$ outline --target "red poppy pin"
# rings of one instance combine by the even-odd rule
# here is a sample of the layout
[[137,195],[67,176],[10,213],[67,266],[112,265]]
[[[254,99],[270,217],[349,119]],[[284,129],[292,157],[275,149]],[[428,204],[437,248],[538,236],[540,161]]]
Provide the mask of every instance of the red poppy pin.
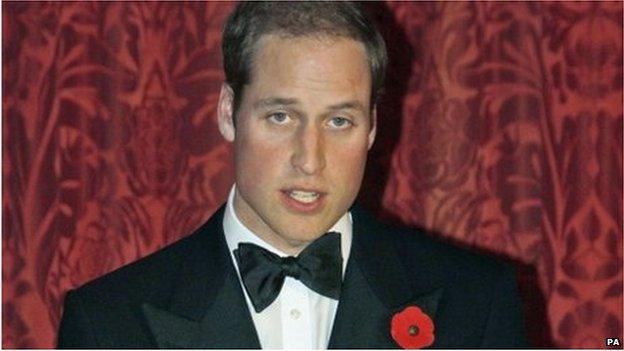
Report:
[[434,342],[434,325],[432,319],[418,307],[414,306],[410,306],[393,316],[391,322],[391,334],[396,343],[404,349],[417,349],[429,346]]

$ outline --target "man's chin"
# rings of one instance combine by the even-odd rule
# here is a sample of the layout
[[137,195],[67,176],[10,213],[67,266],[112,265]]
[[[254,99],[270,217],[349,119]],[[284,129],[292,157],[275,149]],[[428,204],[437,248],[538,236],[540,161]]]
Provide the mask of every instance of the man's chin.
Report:
[[290,254],[294,253],[298,253],[304,249],[310,244],[325,234],[328,230],[319,229],[317,230],[307,230],[303,232],[292,232],[284,233],[280,236],[282,240],[282,250]]
[[317,231],[309,231],[301,232],[295,231],[285,232],[282,236],[288,243],[293,244],[304,244],[309,243],[317,239],[326,232],[320,229]]

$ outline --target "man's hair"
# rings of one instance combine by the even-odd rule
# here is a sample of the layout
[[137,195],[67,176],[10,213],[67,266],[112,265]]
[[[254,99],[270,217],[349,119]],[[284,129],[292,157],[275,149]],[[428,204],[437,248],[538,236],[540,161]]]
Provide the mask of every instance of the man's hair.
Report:
[[310,2],[241,2],[229,17],[223,31],[222,51],[226,81],[232,89],[234,94],[233,109],[235,114],[238,109],[244,86],[249,83],[256,44],[263,35],[274,34],[295,37],[316,35],[345,37],[360,42],[364,45],[368,58],[372,80],[371,99],[371,107],[375,104],[383,84],[388,59],[384,39],[359,5],[351,2],[312,1]]

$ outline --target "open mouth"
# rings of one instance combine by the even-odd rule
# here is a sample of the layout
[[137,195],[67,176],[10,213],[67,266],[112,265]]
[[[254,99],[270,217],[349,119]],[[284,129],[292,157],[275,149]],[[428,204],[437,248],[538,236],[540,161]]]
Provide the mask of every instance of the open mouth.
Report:
[[288,192],[288,196],[293,199],[300,202],[307,204],[312,203],[317,200],[320,196],[320,194],[316,192],[303,191],[297,190],[293,190]]
[[320,210],[323,206],[326,193],[310,189],[294,189],[282,189],[281,191],[284,204],[293,211],[300,213],[309,213],[307,214],[315,213]]

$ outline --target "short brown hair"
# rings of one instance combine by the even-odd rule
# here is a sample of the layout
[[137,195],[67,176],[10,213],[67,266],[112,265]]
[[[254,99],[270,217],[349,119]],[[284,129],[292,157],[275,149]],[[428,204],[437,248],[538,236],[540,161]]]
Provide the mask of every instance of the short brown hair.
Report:
[[237,111],[244,86],[249,83],[251,67],[255,46],[262,35],[273,34],[280,34],[291,36],[325,35],[345,37],[361,42],[366,50],[370,67],[372,81],[371,98],[371,107],[375,104],[384,80],[388,58],[385,43],[380,33],[359,5],[355,3],[342,1],[312,1],[308,2],[241,2],[226,21],[223,32],[222,52],[226,81],[234,92],[233,110]]

